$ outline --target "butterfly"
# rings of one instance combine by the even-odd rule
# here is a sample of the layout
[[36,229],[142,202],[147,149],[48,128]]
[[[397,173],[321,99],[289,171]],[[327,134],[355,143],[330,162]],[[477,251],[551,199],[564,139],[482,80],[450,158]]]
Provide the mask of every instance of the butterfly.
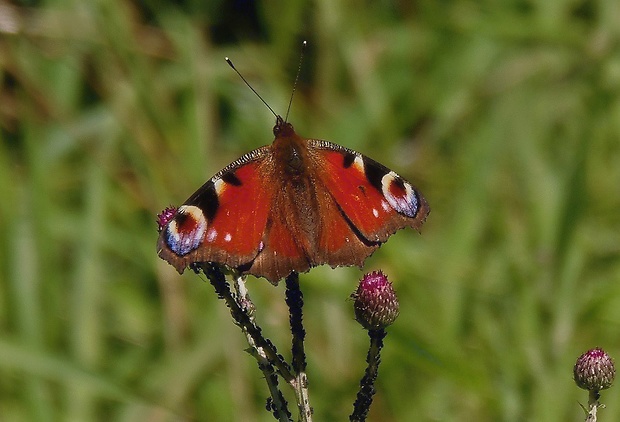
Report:
[[332,267],[360,265],[397,230],[408,227],[419,230],[430,211],[428,203],[415,187],[385,166],[353,150],[325,140],[307,139],[298,135],[291,124],[276,114],[273,143],[249,152],[219,171],[177,209],[166,209],[159,217],[158,255],[182,273],[187,267],[200,262],[213,262],[237,269],[240,273],[264,277],[274,284],[294,271],[300,273],[325,263]]

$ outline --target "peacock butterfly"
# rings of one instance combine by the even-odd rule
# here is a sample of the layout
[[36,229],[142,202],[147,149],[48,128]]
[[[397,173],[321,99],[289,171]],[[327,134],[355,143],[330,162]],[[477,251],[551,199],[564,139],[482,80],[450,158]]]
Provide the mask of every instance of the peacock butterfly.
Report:
[[166,208],[159,217],[158,255],[182,273],[186,267],[199,262],[213,262],[237,269],[240,273],[264,277],[274,284],[294,271],[305,272],[315,266],[327,264],[333,267],[360,265],[397,230],[408,227],[419,230],[431,209],[418,190],[397,174],[381,164],[355,151],[328,141],[302,138],[285,119],[276,114],[273,143],[251,151],[219,171],[177,209]]

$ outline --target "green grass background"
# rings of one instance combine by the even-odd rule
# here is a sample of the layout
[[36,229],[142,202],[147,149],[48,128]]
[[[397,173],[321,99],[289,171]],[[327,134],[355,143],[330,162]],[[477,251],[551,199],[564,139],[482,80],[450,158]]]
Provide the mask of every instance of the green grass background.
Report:
[[[620,5],[616,0],[476,1],[300,1],[296,2],[200,1],[31,0],[0,5],[0,421],[273,421],[264,408],[267,389],[240,333],[210,285],[191,273],[180,276],[156,255],[156,213],[169,204],[179,204],[215,172],[246,151],[271,142],[274,118],[223,61],[227,55],[277,112],[285,114],[303,38],[309,46],[289,119],[301,135],[333,141],[370,155],[412,181],[428,198],[432,211],[421,236],[409,229],[398,233],[367,261],[363,270],[318,268],[303,276],[311,400],[317,421],[347,420],[364,364],[368,337],[353,319],[352,303],[346,300],[363,272],[382,268],[395,284],[401,303],[401,316],[388,332],[370,421],[580,421],[587,393],[574,386],[571,369],[579,353],[598,345],[620,358]],[[250,277],[248,283],[264,331],[287,357],[290,342],[283,287]],[[619,386],[603,393],[602,422],[620,419]]]

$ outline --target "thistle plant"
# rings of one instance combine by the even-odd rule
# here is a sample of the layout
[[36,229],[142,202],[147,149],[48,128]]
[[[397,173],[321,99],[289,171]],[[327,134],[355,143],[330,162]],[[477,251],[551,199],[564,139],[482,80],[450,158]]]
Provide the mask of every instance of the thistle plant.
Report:
[[[300,421],[312,421],[312,409],[309,398],[308,380],[306,374],[306,358],[304,349],[305,331],[303,324],[303,295],[299,287],[299,274],[293,273],[286,278],[286,302],[289,308],[289,319],[292,338],[292,363],[288,364],[278,352],[274,344],[262,336],[262,331],[254,319],[255,308],[249,296],[242,277],[237,277],[235,281],[234,293],[219,266],[211,263],[201,263],[191,267],[196,273],[203,272],[212,284],[219,298],[224,300],[229,308],[234,322],[244,333],[250,346],[249,353],[255,358],[268,386],[270,396],[266,399],[267,408],[278,421],[292,421],[287,402],[279,386],[278,375],[294,390]],[[350,417],[350,421],[365,421],[375,392],[374,383],[377,377],[381,351],[386,333],[385,328],[394,322],[399,312],[399,303],[392,286],[381,271],[364,275],[353,295],[356,318],[364,328],[368,330],[370,345],[367,355],[368,366],[360,382],[360,387],[354,405],[354,410]]]
[[356,319],[368,333],[370,340],[370,345],[367,355],[367,367],[364,375],[360,382],[360,386],[354,406],[353,412],[350,416],[350,421],[365,421],[372,402],[375,391],[374,383],[378,375],[378,369],[380,362],[380,355],[383,345],[383,341],[387,334],[385,329],[395,321],[399,314],[399,302],[392,285],[381,271],[365,274],[360,282],[357,289],[351,296],[354,301]]
[[604,405],[599,402],[600,396],[600,391],[611,387],[615,377],[615,369],[613,361],[609,355],[601,348],[594,348],[582,354],[577,360],[573,368],[574,380],[577,386],[589,392],[588,409],[581,405],[586,413],[586,422],[596,422],[598,409],[604,408]]
[[[290,365],[279,352],[273,342],[263,336],[262,330],[255,320],[258,312],[245,285],[245,276],[232,274],[230,282],[222,267],[215,263],[203,262],[193,264],[189,267],[195,272],[204,274],[210,282],[219,298],[223,300],[229,309],[233,321],[244,333],[249,346],[246,350],[256,361],[266,383],[269,393],[266,402],[266,409],[280,422],[293,421],[292,415],[287,401],[281,389],[281,381],[289,385],[294,392],[298,414],[298,420],[305,422],[312,422],[313,413],[309,396],[309,382],[306,374],[305,331],[303,324],[303,295],[299,283],[299,273],[293,272],[285,280],[286,289],[285,300],[288,307],[291,336],[291,350],[292,360]],[[356,320],[369,332],[370,346],[367,355],[368,366],[360,382],[360,388],[353,406],[354,410],[350,417],[351,421],[365,421],[375,392],[374,384],[377,377],[381,351],[386,333],[385,328],[394,322],[399,312],[399,303],[391,284],[382,271],[366,274],[361,280],[357,289],[351,296],[354,300],[354,309]],[[176,215],[176,207],[167,207],[156,217],[159,231]]]
[[173,206],[170,206],[165,208],[162,212],[157,215],[158,232],[161,232],[164,227],[169,223],[176,214],[177,212],[177,208]]

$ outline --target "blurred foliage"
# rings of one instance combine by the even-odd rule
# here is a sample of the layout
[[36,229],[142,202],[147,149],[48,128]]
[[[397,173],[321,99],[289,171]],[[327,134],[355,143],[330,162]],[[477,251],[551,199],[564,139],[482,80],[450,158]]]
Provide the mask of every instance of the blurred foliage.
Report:
[[[0,4],[0,419],[10,421],[111,421],[274,420],[264,409],[267,390],[253,359],[244,353],[245,341],[209,285],[190,273],[181,277],[155,254],[155,214],[170,203],[181,203],[212,174],[246,151],[271,142],[274,118],[222,60],[226,55],[278,113],[286,110],[303,38],[310,43],[290,118],[301,135],[327,139],[368,154],[414,182],[428,199],[433,209],[421,236],[408,229],[397,234],[366,262],[364,271],[382,268],[397,286],[402,314],[388,333],[371,421],[581,421],[586,394],[572,382],[572,364],[583,351],[599,345],[613,357],[620,355],[620,4],[615,0],[481,1],[254,2],[250,0],[166,2],[162,0],[28,1]],[[353,319],[352,303],[346,300],[363,271],[320,267],[303,276],[311,400],[318,420],[346,420],[364,367],[367,337]],[[251,277],[248,282],[265,332],[285,353],[290,342],[282,288]],[[602,421],[620,419],[620,401],[614,388],[603,393]]]

